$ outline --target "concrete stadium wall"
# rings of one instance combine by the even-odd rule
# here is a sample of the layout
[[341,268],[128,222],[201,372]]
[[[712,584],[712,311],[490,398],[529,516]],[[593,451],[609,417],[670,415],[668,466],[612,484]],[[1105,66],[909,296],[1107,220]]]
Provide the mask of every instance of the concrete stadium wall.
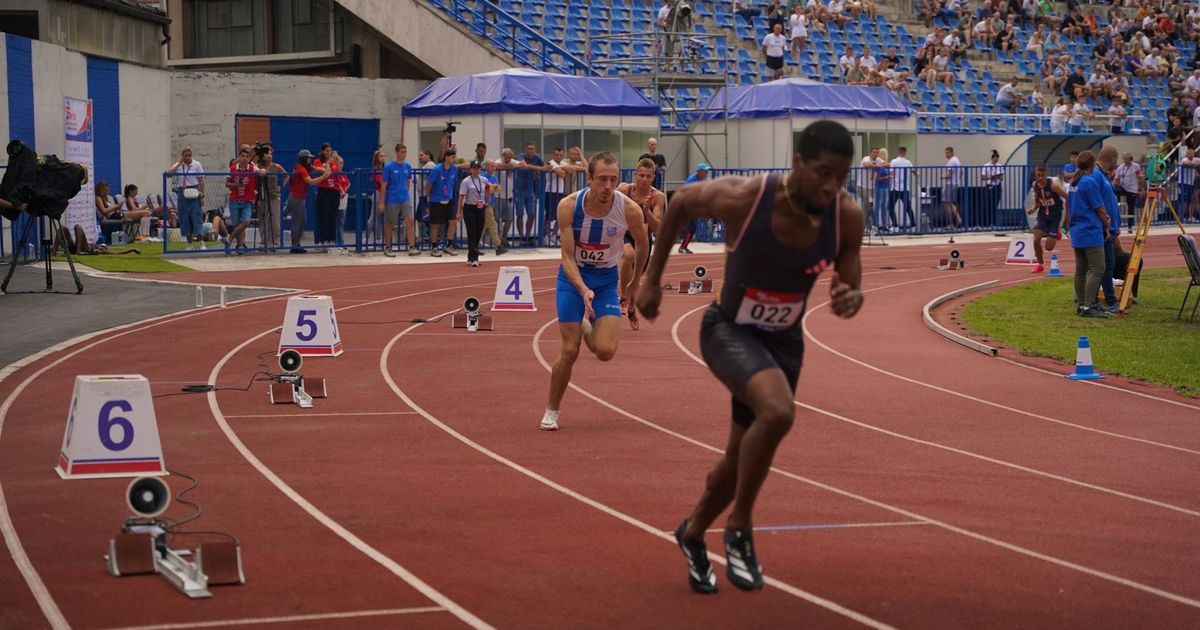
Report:
[[512,60],[495,52],[491,47],[483,44],[465,27],[422,0],[337,0],[337,3],[373,27],[442,76],[459,76],[509,68],[518,66]]
[[401,138],[401,108],[427,85],[424,81],[312,77],[264,74],[177,72],[170,75],[171,119],[170,148],[160,165],[159,172],[170,165],[183,146],[192,146],[195,157],[209,170],[226,163],[234,153],[236,115],[286,116],[373,119],[380,120],[380,142],[388,146]]

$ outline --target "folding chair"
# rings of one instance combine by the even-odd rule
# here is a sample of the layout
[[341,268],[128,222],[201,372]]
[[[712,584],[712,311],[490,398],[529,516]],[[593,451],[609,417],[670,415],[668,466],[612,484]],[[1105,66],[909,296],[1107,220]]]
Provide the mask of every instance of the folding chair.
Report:
[[[1191,276],[1190,282],[1185,292],[1177,318],[1181,318],[1185,306],[1193,287],[1200,289],[1200,251],[1197,247],[1195,239],[1192,235],[1183,234],[1178,237],[1178,241]],[[1188,321],[1194,321],[1197,313],[1197,307],[1200,307],[1200,291],[1199,289]]]

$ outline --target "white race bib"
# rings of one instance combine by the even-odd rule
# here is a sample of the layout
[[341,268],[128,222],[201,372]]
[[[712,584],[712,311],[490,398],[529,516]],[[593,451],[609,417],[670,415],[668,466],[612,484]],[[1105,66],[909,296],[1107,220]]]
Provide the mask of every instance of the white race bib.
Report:
[[608,243],[580,243],[576,242],[576,263],[581,266],[592,267],[600,267],[604,266],[609,249]]
[[736,324],[747,324],[770,330],[782,330],[795,325],[804,309],[806,298],[805,293],[788,293],[768,291],[748,286],[735,319]]

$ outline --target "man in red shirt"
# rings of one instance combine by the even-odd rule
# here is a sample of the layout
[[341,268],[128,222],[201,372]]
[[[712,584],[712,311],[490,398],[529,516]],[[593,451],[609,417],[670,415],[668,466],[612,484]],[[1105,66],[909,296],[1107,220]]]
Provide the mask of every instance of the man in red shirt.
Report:
[[235,240],[239,256],[245,249],[245,231],[251,221],[254,203],[257,199],[258,176],[267,174],[265,170],[257,167],[251,161],[252,151],[249,146],[243,144],[230,170],[231,175],[227,179],[225,184],[229,191],[229,225],[233,226],[225,243],[226,255],[230,255],[232,243]]

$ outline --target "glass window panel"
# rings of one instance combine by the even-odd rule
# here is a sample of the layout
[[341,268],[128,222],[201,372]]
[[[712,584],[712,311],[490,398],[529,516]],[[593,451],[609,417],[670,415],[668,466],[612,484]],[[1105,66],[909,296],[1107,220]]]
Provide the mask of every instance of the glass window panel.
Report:
[[438,145],[442,135],[442,128],[430,128],[420,130],[419,135],[419,146],[414,150],[410,149],[410,155],[413,162],[417,162],[419,151],[423,150],[428,151],[434,160],[438,160]]
[[225,28],[229,26],[231,22],[230,9],[228,0],[209,0],[206,4],[207,21],[206,25],[208,29],[217,28]]
[[546,129],[544,132],[544,141],[545,143],[544,152],[547,156],[552,155],[554,148],[562,148],[565,156],[569,151],[570,147],[577,146],[581,146],[582,140],[582,131],[578,129],[565,130],[553,129]]
[[537,147],[539,152],[541,151],[542,141],[542,129],[535,127],[505,127],[503,134],[503,147],[511,148],[517,157],[524,153],[524,147],[527,142],[533,142]]
[[588,129],[584,131],[583,147],[584,153],[587,158],[601,151],[607,151],[615,155],[619,155],[621,138],[619,131],[603,129]]
[[635,169],[638,157],[647,152],[646,145],[647,141],[655,135],[653,132],[647,131],[625,130],[622,134],[622,143],[621,154],[619,157],[622,169]]
[[232,0],[230,14],[230,25],[234,27],[244,27],[251,26],[253,22],[253,6],[251,0]]

